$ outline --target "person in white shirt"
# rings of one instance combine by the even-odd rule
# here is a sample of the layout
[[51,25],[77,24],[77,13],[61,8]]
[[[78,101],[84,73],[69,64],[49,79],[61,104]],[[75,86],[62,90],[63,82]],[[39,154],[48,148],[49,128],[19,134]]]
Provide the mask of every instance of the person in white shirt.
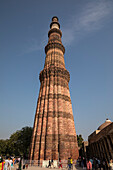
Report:
[[11,166],[13,162],[11,158],[9,160],[9,170],[11,170]]
[[113,160],[111,158],[109,165],[110,170],[113,170]]
[[8,170],[10,164],[7,156],[5,160],[4,170]]

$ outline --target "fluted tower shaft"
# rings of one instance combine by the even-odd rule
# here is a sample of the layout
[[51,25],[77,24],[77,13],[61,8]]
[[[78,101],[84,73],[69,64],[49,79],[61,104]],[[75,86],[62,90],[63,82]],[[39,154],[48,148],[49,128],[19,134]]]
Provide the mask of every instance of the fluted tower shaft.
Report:
[[78,151],[77,140],[74,122],[71,102],[69,88],[68,84],[70,79],[70,73],[66,70],[65,66],[64,57],[65,49],[61,41],[62,33],[60,29],[60,25],[57,17],[53,17],[50,25],[50,29],[48,33],[48,43],[45,48],[46,55],[44,69],[40,73],[39,79],[41,83],[40,88],[36,111],[34,125],[31,145],[30,154],[30,160],[46,160],[50,159],[57,160],[60,158],[66,160],[70,157],[74,159],[78,159]]

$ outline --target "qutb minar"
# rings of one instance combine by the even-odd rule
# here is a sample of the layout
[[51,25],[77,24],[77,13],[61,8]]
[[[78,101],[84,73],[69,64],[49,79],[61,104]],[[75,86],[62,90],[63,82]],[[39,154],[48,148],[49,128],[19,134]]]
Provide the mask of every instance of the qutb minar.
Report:
[[30,160],[50,160],[48,159],[58,160],[59,158],[62,160],[67,160],[70,156],[73,160],[78,158],[78,151],[77,138],[75,128],[71,102],[69,88],[68,84],[70,79],[70,73],[66,70],[65,66],[64,57],[65,49],[61,41],[62,33],[60,29],[60,25],[57,16],[53,17],[50,25],[50,29],[48,33],[49,38],[48,43],[45,48],[46,55],[44,69],[40,73],[39,78],[41,83],[40,88],[36,111],[34,123],[33,132],[30,151]]

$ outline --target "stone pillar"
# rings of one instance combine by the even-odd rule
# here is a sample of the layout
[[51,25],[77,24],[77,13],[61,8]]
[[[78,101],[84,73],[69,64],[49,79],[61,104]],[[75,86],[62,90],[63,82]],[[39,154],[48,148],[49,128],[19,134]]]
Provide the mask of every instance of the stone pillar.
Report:
[[100,145],[100,141],[98,141],[97,144],[98,144],[99,154],[99,158],[101,161],[102,155],[102,153]]
[[104,157],[105,159],[104,147],[103,149],[102,139],[98,140],[101,141],[99,143],[100,145],[102,158],[101,157],[102,161]]
[[109,163],[110,158],[109,149],[107,146],[107,144],[105,138],[103,136],[103,143],[105,150],[106,156]]
[[97,158],[101,157],[100,156],[100,152],[98,142],[96,142],[96,146],[97,150],[96,153],[97,151]]
[[111,138],[108,134],[107,137],[107,139],[106,137],[110,150],[110,152],[113,160],[113,146]]
[[104,143],[103,139],[102,137],[101,142],[103,150],[103,153],[104,157],[106,160],[107,162],[109,160],[108,155],[107,155]]

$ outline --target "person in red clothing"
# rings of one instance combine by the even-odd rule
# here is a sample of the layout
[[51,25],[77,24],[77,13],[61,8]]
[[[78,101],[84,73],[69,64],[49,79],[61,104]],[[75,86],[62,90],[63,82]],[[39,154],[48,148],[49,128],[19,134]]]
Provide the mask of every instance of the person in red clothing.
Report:
[[0,163],[0,170],[3,170],[4,169],[4,165],[5,161],[3,159]]
[[2,169],[0,170],[4,170],[4,168],[5,160],[3,160],[2,165]]
[[59,159],[59,169],[61,167],[62,169],[62,165],[60,157]]
[[92,170],[92,164],[88,158],[87,163],[87,170]]

